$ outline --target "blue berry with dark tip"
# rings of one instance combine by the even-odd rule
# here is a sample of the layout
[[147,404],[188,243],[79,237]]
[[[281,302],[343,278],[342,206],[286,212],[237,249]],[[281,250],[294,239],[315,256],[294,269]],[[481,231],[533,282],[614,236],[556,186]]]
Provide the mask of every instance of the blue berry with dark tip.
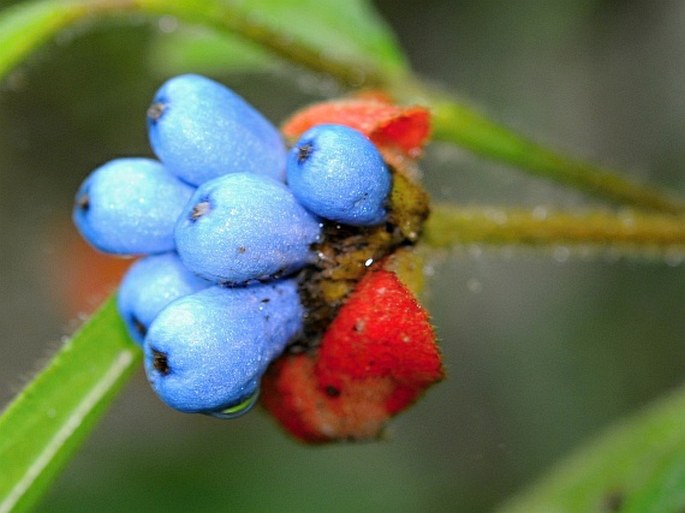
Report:
[[153,389],[163,401],[173,408],[188,413],[218,413],[244,403],[257,393],[261,377],[268,366],[301,331],[304,312],[300,302],[296,282],[291,279],[239,288],[224,288],[215,286],[175,300],[160,312],[149,328],[144,344],[146,373]]
[[186,295],[199,291],[213,284],[195,275],[185,267],[175,252],[170,252],[157,255],[150,255],[135,262],[126,273],[119,288],[117,298],[117,305],[120,313],[133,340],[142,345],[146,333],[150,325],[160,311],[172,301]]
[[196,185],[225,174],[239,172],[251,172],[284,181],[286,151],[281,135],[271,123],[241,97],[221,84],[202,76],[187,73],[168,80],[157,92],[147,114],[149,138],[154,152],[170,171],[188,183]]
[[385,204],[392,185],[391,175],[381,155],[372,142],[360,132],[347,126],[326,124],[315,126],[304,133],[289,153],[287,163],[287,184],[302,205],[318,216],[344,224],[363,226],[375,225],[384,222],[386,215]]
[[93,171],[85,180],[77,193],[73,213],[73,219],[82,236],[97,249],[108,253],[128,255],[165,252],[175,249],[174,226],[183,208],[195,190],[171,174],[157,161],[144,158],[119,158],[111,161]]
[[320,239],[320,221],[302,207],[284,184],[271,179],[248,173],[236,173],[217,178],[201,185],[186,206],[176,226],[175,234],[178,253],[186,266],[200,276],[225,285],[233,285],[287,275],[298,270],[312,261],[315,256],[309,247]]

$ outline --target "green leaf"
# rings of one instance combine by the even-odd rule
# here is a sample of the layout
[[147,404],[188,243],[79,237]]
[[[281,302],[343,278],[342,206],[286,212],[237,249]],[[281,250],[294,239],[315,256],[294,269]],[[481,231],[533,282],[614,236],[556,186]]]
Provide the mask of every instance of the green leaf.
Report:
[[103,306],[59,351],[51,361],[15,399],[0,416],[0,459],[2,470],[0,474],[0,513],[24,511],[37,501],[62,467],[90,432],[99,417],[140,361],[142,352],[128,337],[124,326],[116,310],[114,298],[110,298]]
[[369,67],[377,69],[385,76],[401,74],[407,70],[407,64],[396,43],[393,33],[366,0],[249,0],[244,3],[261,22],[274,27],[277,31],[320,51],[323,57],[343,62],[358,63],[358,67]]
[[502,507],[498,513],[584,513],[588,512],[655,513],[681,513],[685,507],[685,430],[682,423],[685,418],[685,388],[681,388],[669,396],[657,402],[639,414],[619,424],[579,450],[524,494]]
[[84,15],[87,10],[82,3],[68,2],[52,2],[43,1],[15,5],[2,11],[0,18],[0,79],[39,45],[43,43],[58,32]]
[[[366,1],[310,0],[285,1],[273,0],[247,0],[241,4],[239,11],[233,7],[223,6],[245,21],[240,29],[235,23],[236,32],[248,34],[255,26],[269,27],[285,47],[292,43],[299,43],[315,49],[324,58],[347,63],[362,70],[374,69],[376,73],[386,76],[393,76],[407,71],[407,64],[389,28]],[[263,50],[225,31],[221,33],[204,30],[189,30],[185,28],[161,38],[156,53],[171,58],[170,66],[184,65],[194,70],[222,70],[240,68],[252,70],[262,68],[270,62]],[[157,2],[141,0],[141,7],[153,9],[158,12],[166,11],[187,19],[205,15],[207,20],[217,17],[213,8],[222,6],[222,2],[210,2],[201,9],[193,2],[181,1],[165,2],[157,7]],[[155,61],[166,66],[165,59],[161,58]]]
[[234,1],[208,0],[199,3],[194,0],[40,0],[16,5],[2,12],[0,18],[0,78],[34,49],[59,31],[85,16],[134,12],[174,16],[183,22],[200,25],[236,35],[315,70],[324,72],[352,85],[381,82],[391,77],[405,74],[407,66],[390,30],[365,0],[347,0],[343,2],[335,0],[249,0],[237,5]]
[[682,513],[685,506],[685,456],[685,447],[679,446],[670,457],[664,457],[652,475],[648,477],[640,489],[625,499],[625,506],[621,513]]
[[261,46],[280,56],[311,69],[328,74],[349,85],[378,84],[406,75],[408,68],[391,32],[365,0],[353,0],[342,2],[335,0],[246,0],[239,4],[224,0],[206,0],[202,2],[191,0],[133,0],[128,7],[155,14],[176,16],[182,22],[200,25],[227,33],[232,33]]
[[239,72],[258,72],[267,70],[275,65],[275,59],[259,47],[232,35],[203,29],[199,27],[188,27],[182,26],[168,34],[162,34],[151,43],[149,51],[149,63],[155,73],[161,76],[170,76],[181,72],[192,72],[204,74],[224,73],[228,71]]

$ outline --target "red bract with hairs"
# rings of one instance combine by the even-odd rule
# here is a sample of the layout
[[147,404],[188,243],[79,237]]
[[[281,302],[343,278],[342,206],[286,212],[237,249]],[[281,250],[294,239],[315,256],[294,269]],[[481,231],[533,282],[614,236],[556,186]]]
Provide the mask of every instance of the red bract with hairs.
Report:
[[263,404],[292,435],[307,442],[319,442],[376,438],[381,434],[387,420],[410,405],[431,385],[443,378],[443,370],[434,332],[426,312],[394,273],[380,269],[370,271],[359,283],[324,335],[320,348],[304,354],[284,356],[272,367],[263,380]]

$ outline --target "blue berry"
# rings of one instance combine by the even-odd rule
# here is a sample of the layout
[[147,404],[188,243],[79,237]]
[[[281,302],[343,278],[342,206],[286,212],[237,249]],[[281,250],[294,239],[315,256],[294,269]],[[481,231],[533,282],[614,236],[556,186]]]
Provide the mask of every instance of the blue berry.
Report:
[[150,325],[157,315],[164,307],[177,298],[199,291],[213,284],[191,273],[183,264],[175,251],[157,255],[150,255],[135,262],[129,269],[123,279],[118,291],[117,304],[120,313],[133,340],[142,345],[146,333]]
[[384,221],[386,214],[384,206],[392,185],[390,173],[380,154],[371,141],[358,131],[342,125],[318,125],[305,132],[289,153],[286,167],[288,185],[301,204],[318,216],[341,223],[360,226],[376,225]]
[[259,174],[284,181],[286,150],[278,130],[265,118],[242,98],[221,84],[199,75],[187,74],[170,79],[157,91],[147,115],[149,136],[153,150],[170,171],[188,183],[196,185],[225,174],[237,172],[247,172]]
[[142,158],[119,158],[111,161],[93,171],[82,184],[76,196],[73,217],[76,226],[86,240],[100,251],[125,255],[166,252],[174,249],[174,227],[177,219],[194,190],[171,174],[158,161]]
[[247,173],[236,173],[217,178],[201,185],[186,206],[177,224],[175,233],[178,252],[186,266],[200,276],[225,285],[241,284],[254,280],[264,280],[274,277],[284,276],[298,270],[312,261],[314,255],[310,249],[311,244],[319,240],[320,222],[302,207],[284,184],[271,179]]
[[166,404],[182,412],[221,413],[230,408],[247,403],[257,393],[261,377],[268,366],[301,331],[304,312],[300,302],[296,282],[291,279],[241,288],[225,288],[214,286],[176,300],[163,309],[151,324],[144,342],[146,372],[153,389]]

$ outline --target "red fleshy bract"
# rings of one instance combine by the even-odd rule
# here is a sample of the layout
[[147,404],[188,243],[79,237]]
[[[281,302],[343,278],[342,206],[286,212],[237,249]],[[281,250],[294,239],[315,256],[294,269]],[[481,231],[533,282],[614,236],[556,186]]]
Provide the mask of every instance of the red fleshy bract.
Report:
[[391,379],[394,384],[393,393],[388,399],[387,408],[392,413],[399,411],[416,398],[422,390],[442,377],[441,359],[435,343],[435,335],[426,312],[394,273],[381,269],[369,272],[360,282],[323,337],[317,369],[317,374],[324,387],[334,386],[337,376],[344,375],[353,379],[376,378]]
[[430,114],[428,110],[420,106],[402,107],[392,104],[380,94],[368,94],[363,97],[318,103],[297,112],[283,125],[282,131],[285,136],[294,139],[298,138],[303,132],[315,125],[331,123],[345,125],[358,130],[366,135],[379,149],[390,163],[397,158],[398,150],[402,157],[414,159],[419,156],[430,132]]
[[387,420],[411,404],[431,385],[443,377],[442,365],[433,330],[425,311],[394,273],[380,269],[371,271],[361,280],[324,335],[320,348],[313,353],[285,356],[274,364],[263,380],[263,404],[291,434],[304,441],[315,443],[338,440],[375,438],[379,436]]

